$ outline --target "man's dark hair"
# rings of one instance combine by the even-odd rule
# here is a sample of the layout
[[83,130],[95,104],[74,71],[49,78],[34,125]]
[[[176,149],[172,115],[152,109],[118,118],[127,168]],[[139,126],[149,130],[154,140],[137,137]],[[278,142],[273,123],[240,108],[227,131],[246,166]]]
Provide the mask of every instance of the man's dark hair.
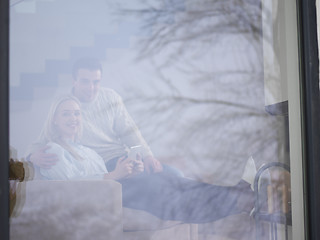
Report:
[[76,61],[73,66],[72,73],[73,78],[76,79],[77,74],[79,69],[83,69],[94,70],[100,70],[102,74],[102,67],[100,61],[96,59],[92,58],[83,58]]

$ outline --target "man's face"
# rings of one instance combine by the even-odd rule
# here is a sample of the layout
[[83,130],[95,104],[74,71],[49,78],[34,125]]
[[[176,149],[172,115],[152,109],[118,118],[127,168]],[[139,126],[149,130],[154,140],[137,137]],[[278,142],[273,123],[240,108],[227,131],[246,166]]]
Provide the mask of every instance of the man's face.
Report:
[[73,83],[74,91],[74,95],[82,102],[89,102],[94,100],[97,94],[100,87],[101,77],[101,72],[100,70],[96,70],[84,69],[80,68],[82,69],[79,69],[76,75]]

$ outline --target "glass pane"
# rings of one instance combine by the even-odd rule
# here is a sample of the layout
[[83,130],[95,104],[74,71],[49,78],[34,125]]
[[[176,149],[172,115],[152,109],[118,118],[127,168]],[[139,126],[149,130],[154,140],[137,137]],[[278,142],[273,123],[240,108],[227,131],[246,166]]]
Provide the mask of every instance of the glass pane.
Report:
[[22,182],[11,180],[11,190],[16,193],[11,216],[10,239],[37,239],[46,237],[52,239],[244,239],[303,239],[302,158],[301,150],[296,5],[291,1],[263,0],[232,1],[188,0],[149,1],[144,0],[124,1],[102,0],[91,1],[65,0],[44,0],[12,1],[10,5],[10,142],[12,158],[24,164],[25,178]]

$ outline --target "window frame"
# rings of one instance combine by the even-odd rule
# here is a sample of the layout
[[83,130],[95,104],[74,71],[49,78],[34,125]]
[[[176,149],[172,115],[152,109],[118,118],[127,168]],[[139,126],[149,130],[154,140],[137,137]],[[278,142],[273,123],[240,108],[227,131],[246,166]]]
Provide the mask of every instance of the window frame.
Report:
[[320,229],[317,225],[320,220],[320,209],[316,206],[320,201],[320,191],[319,187],[320,177],[320,152],[319,146],[320,142],[319,115],[319,63],[318,52],[317,25],[316,0],[297,0],[298,34],[299,59],[300,63],[301,109],[302,131],[303,162],[304,180],[304,194],[305,216],[305,239],[320,239]]

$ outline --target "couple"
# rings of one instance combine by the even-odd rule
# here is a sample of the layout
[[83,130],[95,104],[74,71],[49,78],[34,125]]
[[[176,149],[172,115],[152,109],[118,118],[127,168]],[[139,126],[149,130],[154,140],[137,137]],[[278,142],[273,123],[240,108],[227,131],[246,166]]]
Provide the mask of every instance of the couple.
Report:
[[[234,214],[242,212],[249,212],[253,206],[253,194],[248,183],[241,181],[236,186],[230,187],[216,186],[199,182],[181,177],[172,170],[165,169],[153,156],[126,110],[119,96],[111,90],[99,88],[102,70],[97,64],[87,64],[91,62],[81,61],[74,69],[74,82],[73,95],[62,97],[53,103],[39,141],[46,145],[29,156],[31,162],[40,167],[40,172],[46,179],[71,179],[88,178],[111,179],[119,181],[122,185],[123,206],[146,211],[164,220],[175,220],[192,223],[199,223],[210,222]],[[128,158],[124,146],[142,145],[141,156]]]

